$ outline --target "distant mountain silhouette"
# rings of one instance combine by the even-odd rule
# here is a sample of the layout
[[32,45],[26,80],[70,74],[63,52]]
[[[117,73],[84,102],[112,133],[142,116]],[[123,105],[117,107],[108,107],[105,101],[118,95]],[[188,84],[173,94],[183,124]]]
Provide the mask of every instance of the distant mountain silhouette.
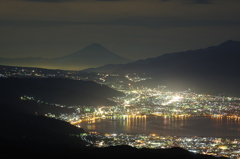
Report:
[[44,68],[49,67],[53,67],[53,61],[50,59],[38,57],[34,57],[18,58],[1,58],[0,56],[0,65],[17,66],[35,67],[39,67]]
[[85,67],[83,68],[100,66],[107,64],[117,64],[130,62],[132,60],[127,59],[113,53],[101,45],[97,43],[94,43],[80,50],[75,53],[62,57],[54,59],[55,60],[60,64],[66,66],[79,67],[79,68],[83,66]]
[[[191,50],[180,52],[165,54],[154,58],[150,58],[133,62],[123,65],[115,65],[100,67],[96,69],[99,72],[115,72],[124,74],[129,73],[146,73],[154,78],[151,84],[159,84],[166,85],[173,89],[182,89],[193,88],[202,92],[215,93],[229,93],[233,95],[240,95],[239,87],[240,75],[240,61],[239,63],[240,55],[240,42],[238,41],[229,40],[217,46],[207,47],[209,48],[195,50]],[[94,72],[94,69],[89,70]]]
[[52,69],[73,70],[80,70],[93,67],[96,67],[108,64],[121,64],[131,62],[131,60],[127,59],[116,54],[115,54],[104,47],[101,44],[95,43],[92,44],[72,54],[67,55],[62,57],[54,58],[50,59],[38,57],[38,58],[33,57],[23,58],[0,58],[0,65],[20,66],[33,67],[48,68]]

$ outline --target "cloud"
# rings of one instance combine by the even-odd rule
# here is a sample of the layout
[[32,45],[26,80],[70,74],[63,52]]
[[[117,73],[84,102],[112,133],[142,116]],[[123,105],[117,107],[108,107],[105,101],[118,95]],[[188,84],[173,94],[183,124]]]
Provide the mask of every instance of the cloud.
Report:
[[[142,22],[136,19],[139,18],[150,18],[150,20],[146,20],[149,24],[144,25],[150,25],[162,23],[164,24],[169,23],[175,19],[178,20],[228,20],[230,21],[239,20],[239,16],[240,11],[238,7],[240,2],[235,0],[228,1],[224,0],[215,1],[213,0],[193,0],[127,0],[123,1],[117,0],[105,1],[101,0],[12,0],[14,1],[4,0],[0,6],[0,20],[39,21],[58,21],[81,22],[94,22],[116,20],[116,24],[119,19],[124,23],[136,24]],[[211,3],[219,3],[216,5],[208,5]],[[47,3],[34,3],[36,2],[45,2]],[[53,3],[48,3],[45,1],[51,2]],[[59,3],[61,2],[67,2],[65,3]],[[190,5],[186,5],[187,2]],[[200,4],[207,4],[205,5],[200,5]],[[151,20],[155,18],[157,20]]]
[[58,2],[56,3],[60,2],[63,2],[74,1],[76,0],[24,0],[22,1],[26,1],[39,2],[47,2],[51,3]]
[[[185,4],[212,4],[214,0],[183,0],[181,1]],[[174,0],[158,0],[161,2],[169,2]]]
[[[240,37],[239,31],[240,25],[239,17],[240,13],[239,7],[240,3],[239,0],[155,0],[0,0],[0,49],[1,55],[9,56],[17,53],[30,56],[33,52],[37,56],[49,56],[52,52],[56,54],[51,57],[60,56],[61,49],[66,49],[65,54],[79,50],[79,44],[86,46],[92,42],[98,42],[109,45],[113,43],[120,45],[117,49],[129,58],[136,56],[143,59],[147,56],[155,56],[156,54],[183,50],[188,49],[200,48],[209,42],[217,43],[228,39],[235,39]],[[140,52],[147,52],[147,54],[140,57]],[[114,50],[114,46],[110,49]]]
[[196,4],[212,4],[213,2],[213,0],[184,0],[187,2],[185,3]]
[[126,0],[94,0],[97,1],[114,1],[112,2],[117,1],[128,1]]
[[85,21],[81,22],[71,21],[30,21],[24,20],[26,21],[10,20],[0,20],[0,27],[53,27],[74,26],[84,26],[88,25],[95,26],[100,26],[104,25],[113,26],[122,26],[141,27],[158,29],[162,28],[193,27],[204,27],[208,26],[215,27],[213,26],[218,27],[222,26],[223,27],[227,27],[240,26],[240,21],[228,20],[195,20],[173,19],[171,20],[163,18],[141,17],[143,18],[122,18],[113,20],[103,21],[91,21],[93,22]]
[[56,3],[65,2],[81,2],[86,1],[84,2],[91,1],[106,1],[110,2],[119,1],[128,1],[126,0],[22,0],[25,1],[40,2]]

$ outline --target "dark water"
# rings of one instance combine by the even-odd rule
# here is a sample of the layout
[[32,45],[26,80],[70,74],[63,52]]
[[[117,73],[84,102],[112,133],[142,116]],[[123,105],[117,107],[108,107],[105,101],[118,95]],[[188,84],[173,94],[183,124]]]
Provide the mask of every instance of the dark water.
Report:
[[147,134],[151,133],[167,135],[184,136],[198,136],[223,137],[240,138],[240,119],[236,119],[224,117],[220,118],[212,117],[169,117],[166,118],[162,117],[152,116],[150,117],[108,117],[104,119],[99,119],[92,121],[86,121],[81,123],[80,126],[86,131],[96,131],[102,133],[130,133]]

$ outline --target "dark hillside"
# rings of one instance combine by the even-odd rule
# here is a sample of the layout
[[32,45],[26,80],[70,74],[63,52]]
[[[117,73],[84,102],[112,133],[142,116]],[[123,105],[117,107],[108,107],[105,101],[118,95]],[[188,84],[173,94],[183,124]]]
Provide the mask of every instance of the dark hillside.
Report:
[[13,96],[18,97],[26,95],[32,97],[36,100],[39,100],[50,103],[55,103],[65,105],[85,105],[89,106],[104,105],[115,105],[115,103],[108,100],[108,98],[115,96],[119,96],[123,95],[122,93],[114,90],[104,85],[100,85],[94,82],[90,81],[80,81],[61,78],[0,78],[1,88],[0,92],[1,96]]
[[108,159],[117,158],[123,158],[127,159],[138,158],[149,158],[170,159],[228,159],[224,157],[217,157],[206,155],[195,154],[181,148],[175,147],[176,148],[164,149],[138,149],[128,146],[113,146],[115,147],[99,148],[93,148],[87,149],[89,148],[77,149],[71,149],[68,147],[62,147],[58,149],[52,148],[51,147],[51,151],[48,150],[40,151],[36,149],[34,150],[25,149],[19,148],[21,149],[16,149],[15,154],[6,155],[7,151],[6,151],[2,154],[5,158],[5,156],[14,157],[19,157],[32,158],[32,156],[36,156],[38,158],[63,158],[61,157],[70,158],[87,158],[91,159],[98,158],[104,158]]
[[52,118],[48,118],[43,116],[37,116],[29,115],[12,111],[8,111],[4,110],[6,111],[1,111],[0,116],[1,131],[0,132],[0,145],[1,149],[12,148],[16,147],[17,148],[30,149],[34,150],[39,148],[40,150],[45,147],[40,147],[43,145],[47,145],[47,144],[56,146],[56,147],[68,145],[74,147],[74,146],[85,147],[87,143],[79,138],[71,136],[72,133],[78,135],[85,132],[83,129],[75,127],[69,123]]

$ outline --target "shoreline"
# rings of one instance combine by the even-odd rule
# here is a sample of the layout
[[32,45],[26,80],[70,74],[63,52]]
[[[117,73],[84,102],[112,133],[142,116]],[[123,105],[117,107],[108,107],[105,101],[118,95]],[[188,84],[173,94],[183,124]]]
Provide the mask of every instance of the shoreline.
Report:
[[240,120],[236,120],[233,118],[224,117],[202,116],[192,117],[194,116],[181,118],[177,117],[167,117],[167,118],[160,116],[148,116],[144,117],[124,117],[126,118],[119,117],[115,117],[98,118],[94,120],[88,120],[82,121],[78,124],[74,125],[83,128],[87,132],[111,133],[115,133],[118,134],[122,133],[139,134],[162,134],[174,136],[199,136],[208,137],[239,138],[240,128]]

